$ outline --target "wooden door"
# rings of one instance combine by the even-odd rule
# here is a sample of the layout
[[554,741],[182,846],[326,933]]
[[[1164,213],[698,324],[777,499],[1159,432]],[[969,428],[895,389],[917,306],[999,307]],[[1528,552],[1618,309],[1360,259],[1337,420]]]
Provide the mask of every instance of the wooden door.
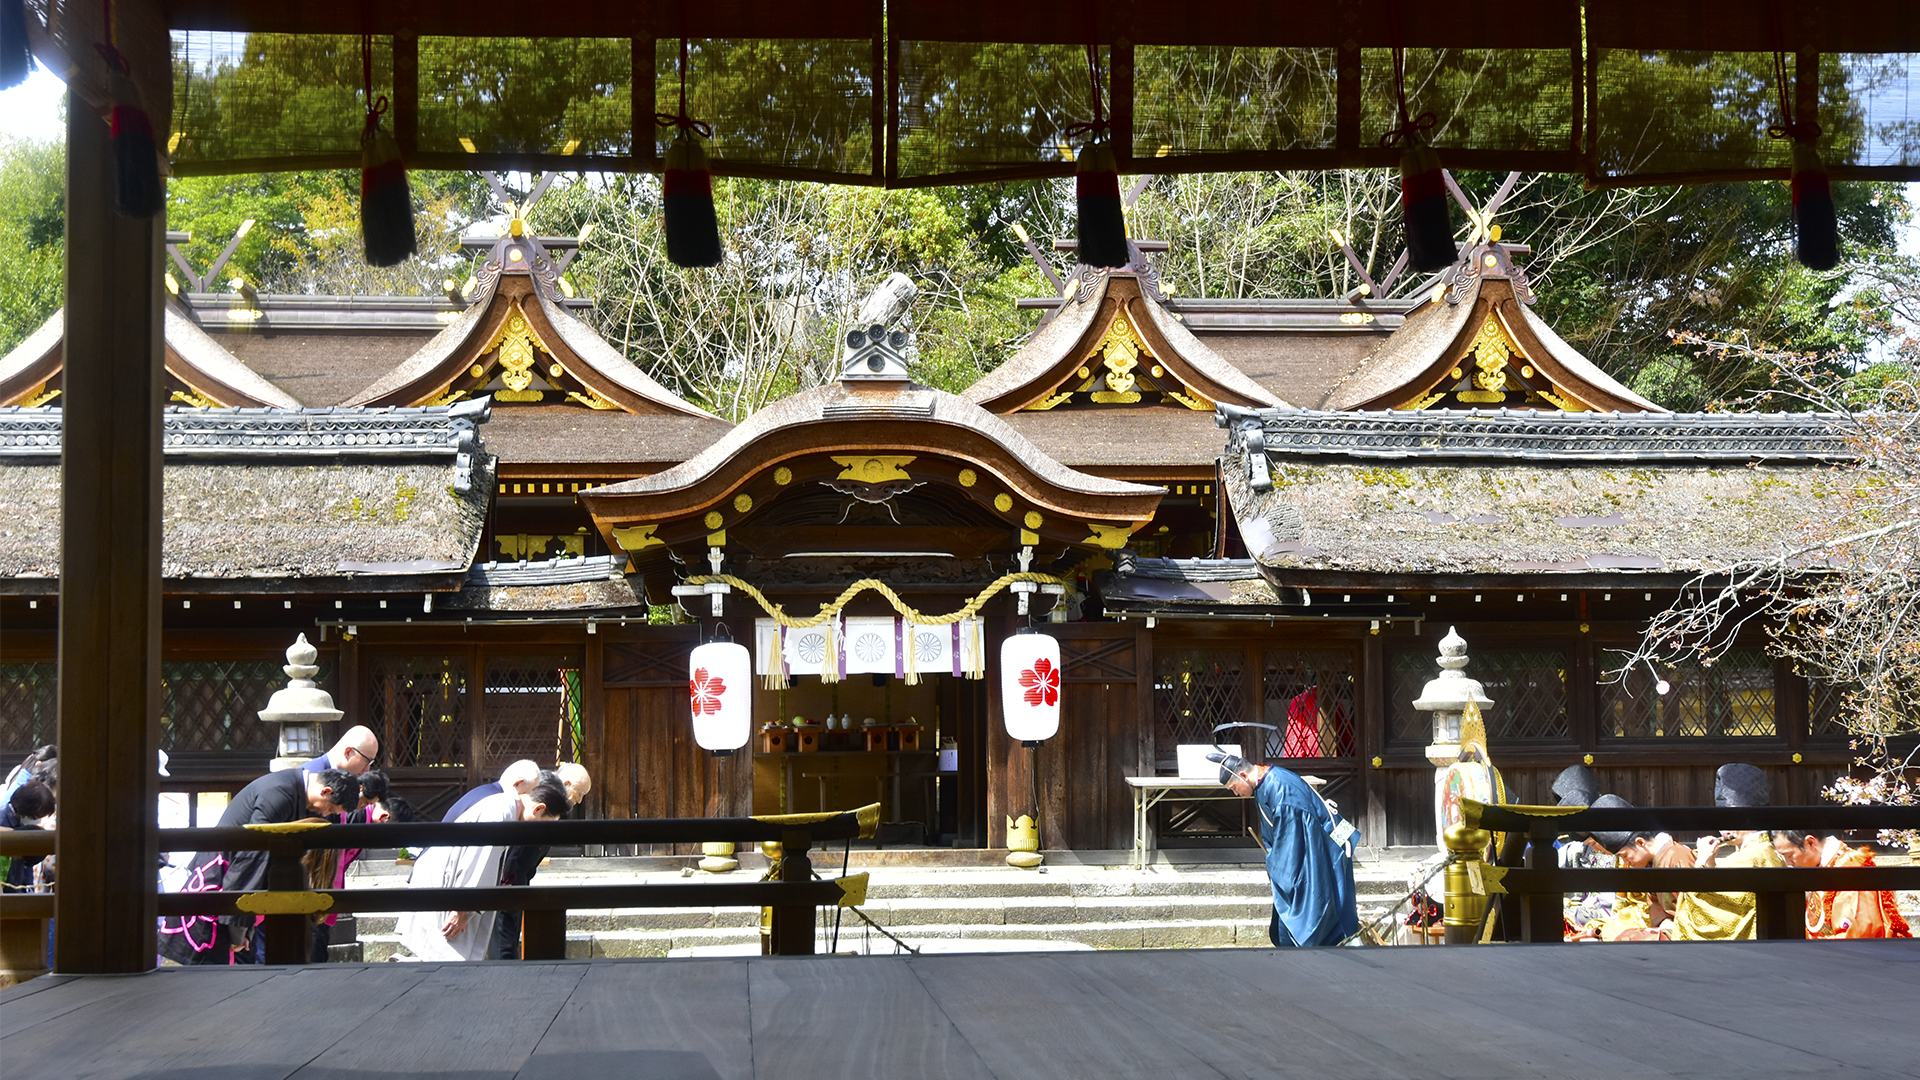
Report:
[[[607,780],[602,806],[607,818],[672,818],[726,816],[749,813],[752,758],[751,745],[729,758],[714,758],[694,741],[688,687],[687,657],[697,642],[697,626],[647,628],[605,643],[603,689],[605,703],[603,769]],[[635,854],[658,854],[667,852],[644,850]]]
[[[1143,632],[1132,624],[1047,624],[1043,629],[1061,640],[1063,677],[1060,732],[1037,751],[1030,751],[1008,737],[1000,720],[997,692],[989,691],[994,713],[989,736],[993,748],[988,821],[991,847],[1005,846],[1007,813],[1030,801],[1028,763],[1037,763],[1042,847],[1123,850],[1132,843],[1132,803],[1124,776],[1152,772],[1151,733],[1142,718],[1142,677],[1151,668]],[[990,664],[989,683],[998,687],[998,666]]]

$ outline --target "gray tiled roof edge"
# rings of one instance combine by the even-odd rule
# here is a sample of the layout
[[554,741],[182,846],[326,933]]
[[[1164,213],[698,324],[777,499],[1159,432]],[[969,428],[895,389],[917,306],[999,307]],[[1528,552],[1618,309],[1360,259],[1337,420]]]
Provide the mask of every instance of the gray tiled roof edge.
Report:
[[1574,413],[1515,410],[1353,412],[1288,409],[1242,409],[1222,405],[1215,421],[1228,430],[1228,450],[1262,449],[1269,458],[1338,457],[1361,459],[1494,459],[1514,461],[1603,462],[1651,462],[1846,461],[1857,457],[1845,434],[1847,418],[1834,414],[1674,413]]

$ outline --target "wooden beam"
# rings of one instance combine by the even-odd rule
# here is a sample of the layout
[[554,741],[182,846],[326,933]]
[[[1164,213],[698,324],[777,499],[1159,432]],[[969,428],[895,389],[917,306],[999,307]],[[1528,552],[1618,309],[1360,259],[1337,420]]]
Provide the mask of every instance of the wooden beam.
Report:
[[164,378],[160,270],[164,247],[162,221],[123,218],[113,210],[115,164],[107,127],[90,109],[76,103],[68,115],[65,291],[76,318],[67,319],[59,631],[59,735],[62,769],[55,963],[62,973],[131,973],[155,967],[159,712],[160,708],[161,393]]

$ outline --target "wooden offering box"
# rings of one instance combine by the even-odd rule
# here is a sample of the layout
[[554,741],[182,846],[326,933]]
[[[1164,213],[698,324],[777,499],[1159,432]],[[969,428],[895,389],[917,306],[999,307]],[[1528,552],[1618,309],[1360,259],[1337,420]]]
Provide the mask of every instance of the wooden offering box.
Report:
[[821,728],[810,726],[795,729],[798,752],[815,752],[821,748]]
[[765,753],[783,753],[792,750],[794,741],[792,737],[793,733],[790,729],[783,727],[763,729],[761,733],[761,751]]
[[885,725],[864,726],[862,730],[864,737],[866,751],[884,751],[889,749],[888,737],[892,727]]
[[901,751],[920,751],[921,729],[920,725],[901,725],[894,728],[897,735],[897,746],[892,747]]

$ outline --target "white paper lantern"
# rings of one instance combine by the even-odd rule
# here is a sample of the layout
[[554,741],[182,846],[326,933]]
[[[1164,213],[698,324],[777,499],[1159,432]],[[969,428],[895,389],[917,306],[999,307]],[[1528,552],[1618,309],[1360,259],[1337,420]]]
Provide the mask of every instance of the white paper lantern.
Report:
[[1000,659],[1003,717],[1008,735],[1024,743],[1037,743],[1053,736],[1058,731],[1062,682],[1059,641],[1050,635],[1034,632],[1011,635],[1002,642]]
[[747,647],[730,641],[713,641],[696,647],[689,656],[691,705],[695,738],[701,747],[717,753],[730,753],[744,746],[750,740],[752,715],[752,661]]

